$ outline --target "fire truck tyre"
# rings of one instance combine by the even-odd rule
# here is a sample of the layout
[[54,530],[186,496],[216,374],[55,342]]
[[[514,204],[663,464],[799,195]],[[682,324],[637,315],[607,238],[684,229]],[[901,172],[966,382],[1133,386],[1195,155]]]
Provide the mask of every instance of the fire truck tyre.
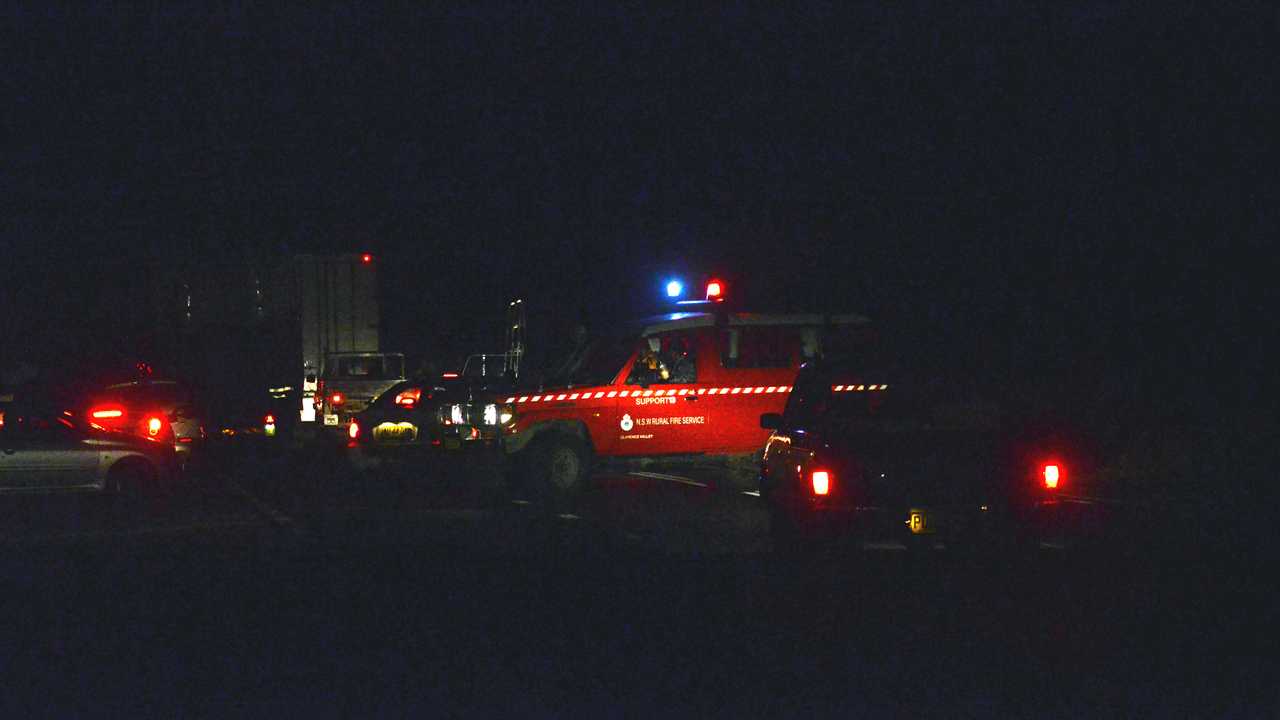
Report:
[[539,447],[533,459],[533,475],[538,486],[543,490],[555,495],[565,496],[579,493],[585,486],[589,471],[590,454],[584,443],[576,437],[565,435],[558,435],[544,441]]

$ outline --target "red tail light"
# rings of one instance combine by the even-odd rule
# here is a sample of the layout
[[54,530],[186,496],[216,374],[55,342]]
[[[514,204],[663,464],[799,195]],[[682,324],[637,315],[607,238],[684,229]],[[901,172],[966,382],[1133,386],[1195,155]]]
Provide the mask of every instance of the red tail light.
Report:
[[447,379],[455,379],[459,377],[459,374],[455,372],[445,372],[442,374],[442,378]]
[[275,420],[274,415],[269,414],[264,417],[264,424],[274,424]]
[[349,425],[348,432],[349,438],[353,440],[357,439],[359,435],[360,431],[360,427],[356,421],[352,420]]
[[1042,471],[1042,477],[1045,488],[1051,490],[1056,490],[1065,478],[1065,473],[1060,465],[1055,463],[1044,464]]
[[146,422],[147,432],[150,437],[157,437],[163,427],[163,422],[161,418],[154,416],[148,418]]
[[340,393],[333,393],[330,397],[330,403],[336,406],[341,405],[345,402],[345,397]]
[[817,470],[812,472],[811,477],[811,483],[814,495],[825,495],[829,494],[831,477],[829,472],[824,470]]
[[404,390],[396,395],[394,402],[395,405],[409,409],[411,409],[417,405],[421,397],[421,388],[410,388]]

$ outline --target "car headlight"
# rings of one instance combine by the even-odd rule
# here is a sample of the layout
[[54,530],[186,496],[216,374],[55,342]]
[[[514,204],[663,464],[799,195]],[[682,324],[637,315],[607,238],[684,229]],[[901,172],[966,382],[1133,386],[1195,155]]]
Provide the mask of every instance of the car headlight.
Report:
[[456,404],[450,406],[450,419],[453,424],[460,425],[464,423],[464,413],[462,405]]
[[483,422],[485,425],[492,426],[497,424],[499,415],[497,407],[495,404],[485,404],[483,411]]

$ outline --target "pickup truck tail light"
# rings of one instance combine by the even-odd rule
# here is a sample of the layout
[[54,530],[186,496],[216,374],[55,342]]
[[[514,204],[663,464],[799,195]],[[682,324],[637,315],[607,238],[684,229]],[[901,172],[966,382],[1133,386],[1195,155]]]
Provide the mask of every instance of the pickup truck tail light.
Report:
[[811,484],[814,495],[819,496],[824,496],[829,494],[831,485],[831,473],[826,470],[816,470],[811,473]]
[[1065,473],[1063,467],[1058,463],[1045,463],[1041,469],[1041,478],[1043,482],[1043,486],[1048,490],[1058,490],[1065,478]]

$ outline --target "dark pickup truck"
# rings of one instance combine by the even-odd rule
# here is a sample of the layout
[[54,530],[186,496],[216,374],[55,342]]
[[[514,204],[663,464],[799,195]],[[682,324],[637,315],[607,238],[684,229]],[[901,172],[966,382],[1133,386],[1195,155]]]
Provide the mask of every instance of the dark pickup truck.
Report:
[[1038,544],[1039,535],[1061,492],[1067,490],[1080,463],[1078,450],[1060,429],[1033,421],[1007,403],[991,402],[991,387],[972,381],[855,360],[818,360],[803,366],[783,413],[762,415],[760,425],[772,431],[761,460],[760,491],[769,508],[775,545],[781,549],[804,550],[863,541],[900,542],[910,546],[965,545],[978,548],[990,543]]

